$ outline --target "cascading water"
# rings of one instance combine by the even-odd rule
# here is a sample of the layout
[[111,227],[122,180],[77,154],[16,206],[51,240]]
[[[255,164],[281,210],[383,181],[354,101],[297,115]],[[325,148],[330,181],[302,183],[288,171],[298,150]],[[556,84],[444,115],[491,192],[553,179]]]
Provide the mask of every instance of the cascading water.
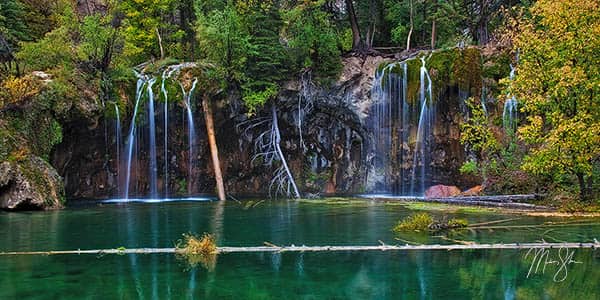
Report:
[[[518,101],[514,95],[509,95],[504,105],[503,114],[503,125],[506,131],[506,132],[513,133],[515,132],[517,123],[517,113]],[[514,80],[515,74],[515,70],[514,66],[510,63],[510,69],[511,69],[509,77],[511,81]]]
[[[423,194],[425,191],[425,186],[427,166],[430,162],[429,137],[431,135],[432,123],[432,112],[431,108],[432,96],[432,83],[426,65],[425,57],[421,57],[422,65],[420,69],[420,102],[421,108],[417,132],[417,136],[412,164],[412,177],[411,194]],[[417,174],[417,169],[420,168],[420,174]]]
[[434,116],[432,92],[432,83],[425,65],[425,57],[421,58],[419,100],[416,104],[415,95],[409,95],[409,60],[390,64],[376,71],[372,92],[373,100],[373,110],[367,121],[373,133],[373,141],[370,154],[372,167],[368,177],[367,185],[371,192],[408,196],[419,196],[424,192],[425,186],[430,180],[430,171],[432,131]]
[[148,100],[149,136],[150,144],[150,196],[154,199],[158,198],[157,183],[157,173],[158,169],[157,164],[156,139],[155,113],[154,108],[154,94],[152,88],[155,82],[156,82],[156,78],[151,78],[148,82],[147,86]]
[[163,177],[164,185],[164,197],[167,198],[169,193],[168,188],[169,184],[168,175],[169,167],[168,144],[168,92],[165,86],[165,81],[167,78],[167,70],[165,70],[162,75],[161,86],[161,91],[163,95],[164,105],[163,111],[164,115],[164,157],[164,179]]
[[117,168],[116,166],[117,174],[117,182],[121,183],[121,177],[120,179],[121,172],[120,165],[121,159],[120,161],[121,142],[122,138],[121,127],[120,113],[119,108],[117,103],[114,103],[115,109],[115,114],[116,118],[115,125],[116,147],[116,156]]
[[136,89],[136,100],[133,114],[128,137],[127,165],[125,187],[124,198],[129,200],[129,192],[131,176],[131,172],[133,149],[135,141],[136,125],[136,119],[140,101],[142,97],[144,87],[147,81],[147,77],[144,75],[136,72],[136,75],[138,78]]
[[195,79],[190,90],[186,92],[184,87],[185,86],[181,85],[185,105],[188,124],[188,137],[189,141],[188,156],[189,161],[188,176],[188,193],[190,193],[192,189],[193,175],[194,151],[195,139],[196,135],[195,132],[195,128],[192,110],[191,98],[192,96],[198,81],[199,80]]
[[[157,199],[159,195],[159,153],[157,149],[157,141],[156,106],[156,99],[154,85],[161,79],[159,91],[163,97],[163,120],[164,124],[163,141],[163,152],[164,174],[162,179],[163,191],[162,196],[168,197],[169,175],[169,152],[168,148],[169,136],[169,104],[167,84],[167,80],[180,72],[183,68],[194,67],[194,63],[184,63],[177,65],[170,66],[164,70],[160,78],[135,72],[138,79],[136,89],[135,104],[126,145],[126,163],[124,187],[119,189],[123,191],[123,198],[128,200],[133,191],[131,186],[145,186],[140,184],[147,183],[150,199]],[[188,193],[192,193],[193,171],[195,154],[194,147],[196,141],[192,97],[198,82],[195,78],[189,91],[185,90],[183,83],[179,82],[183,94],[182,101],[185,111],[185,122],[188,126],[188,134],[189,144],[188,155],[189,162],[187,178],[188,186]],[[138,159],[138,153],[145,153],[146,149],[148,154],[148,164],[144,165],[140,163],[145,161],[144,157]],[[147,104],[147,117],[139,112]],[[148,180],[137,176],[143,172],[147,172]],[[117,123],[121,122],[117,106]],[[117,137],[117,147],[120,147],[120,137]],[[133,180],[140,180],[136,185]],[[146,132],[145,126],[149,126]],[[148,137],[144,134],[148,131]],[[120,127],[116,130],[120,132]]]

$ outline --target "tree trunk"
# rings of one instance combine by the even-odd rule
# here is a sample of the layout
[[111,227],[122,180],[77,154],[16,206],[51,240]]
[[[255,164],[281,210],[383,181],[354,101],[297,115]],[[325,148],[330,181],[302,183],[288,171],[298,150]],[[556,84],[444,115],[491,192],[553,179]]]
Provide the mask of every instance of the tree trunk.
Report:
[[345,0],[347,12],[349,16],[350,23],[353,36],[353,50],[357,50],[361,48],[362,44],[362,40],[358,23],[352,0]]
[[202,104],[204,112],[209,144],[212,158],[213,165],[215,176],[218,195],[219,200],[224,201],[225,199],[225,192],[219,158],[214,127],[213,115],[209,97],[206,93],[203,96],[203,104]]
[[365,45],[366,49],[372,49],[373,45],[374,36],[375,36],[377,17],[376,14],[377,9],[376,8],[376,4],[374,0],[370,0],[369,3],[369,24],[366,35],[365,41]]
[[431,41],[431,49],[433,50],[435,49],[436,39],[436,20],[433,20],[432,23]]
[[577,173],[576,175],[578,180],[580,192],[580,200],[586,200],[587,196],[586,190],[587,192],[587,190],[585,182],[585,178],[583,173]]
[[410,42],[414,27],[413,16],[413,1],[411,0],[409,0],[410,8],[410,28],[407,39],[406,46],[406,51],[409,51],[410,49]]
[[161,60],[164,59],[164,49],[162,43],[162,39],[158,28],[156,28],[156,33],[158,40],[160,51],[160,58]]

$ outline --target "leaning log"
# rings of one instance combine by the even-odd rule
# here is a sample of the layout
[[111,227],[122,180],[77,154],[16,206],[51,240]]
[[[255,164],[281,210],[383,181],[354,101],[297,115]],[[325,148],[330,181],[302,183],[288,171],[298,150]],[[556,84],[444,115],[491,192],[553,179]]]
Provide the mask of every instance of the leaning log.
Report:
[[208,137],[212,161],[213,165],[213,169],[215,174],[216,186],[219,200],[223,201],[226,200],[223,180],[219,157],[214,127],[213,114],[209,96],[206,92],[203,96],[203,101],[202,105],[203,107]]

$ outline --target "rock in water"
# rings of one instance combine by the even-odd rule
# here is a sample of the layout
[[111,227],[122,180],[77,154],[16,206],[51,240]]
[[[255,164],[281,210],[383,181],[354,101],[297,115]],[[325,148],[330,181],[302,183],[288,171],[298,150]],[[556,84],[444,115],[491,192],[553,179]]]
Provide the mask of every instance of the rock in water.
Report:
[[425,197],[428,198],[437,198],[452,197],[457,196],[462,193],[461,192],[461,191],[458,187],[454,186],[439,185],[435,185],[428,188],[425,192]]
[[0,209],[5,210],[44,210],[62,208],[64,196],[64,189],[62,179],[55,170],[44,160],[36,156],[28,155],[16,161],[8,161],[0,164]]

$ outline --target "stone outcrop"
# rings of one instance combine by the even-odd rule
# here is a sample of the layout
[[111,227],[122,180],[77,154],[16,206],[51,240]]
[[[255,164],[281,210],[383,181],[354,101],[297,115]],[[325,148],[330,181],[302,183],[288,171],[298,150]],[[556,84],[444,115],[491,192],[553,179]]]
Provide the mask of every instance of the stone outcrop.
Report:
[[0,164],[0,209],[5,210],[42,210],[62,208],[64,200],[63,196],[64,192],[63,183],[61,178],[53,167],[39,157],[30,155],[13,162],[4,162]]
[[425,192],[425,198],[441,198],[452,197],[457,196],[461,194],[461,190],[458,187],[454,186],[439,185],[435,185],[428,188]]
[[461,193],[460,196],[479,196],[483,194],[483,188],[481,185],[477,185],[477,186],[471,188]]

